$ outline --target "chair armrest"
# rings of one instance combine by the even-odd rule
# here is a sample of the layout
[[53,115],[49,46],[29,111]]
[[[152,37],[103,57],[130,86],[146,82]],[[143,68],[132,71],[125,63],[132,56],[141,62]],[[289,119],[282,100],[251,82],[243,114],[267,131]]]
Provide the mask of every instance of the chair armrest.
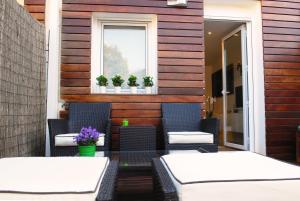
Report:
[[102,180],[99,190],[96,200],[97,201],[113,201],[114,199],[114,194],[117,180],[118,168],[118,162],[114,160],[111,160],[109,164]]
[[59,134],[64,134],[68,133],[68,121],[65,119],[48,119],[49,135],[50,142],[51,156],[54,156],[55,142],[55,136]]
[[166,201],[166,200],[171,201],[179,201],[176,189],[167,171],[162,163],[159,158],[156,158],[152,160],[153,174],[153,178],[154,184],[153,186],[155,191],[155,195],[162,196],[159,198],[157,198],[157,200],[161,200]]
[[111,121],[112,123],[111,119],[108,119],[107,124],[105,130],[105,145],[104,143],[105,149],[103,150],[108,151],[112,149],[110,149],[111,145]]
[[207,118],[209,119],[205,119],[201,120],[200,126],[200,130],[204,132],[210,133],[214,135],[214,144],[218,144],[218,140],[219,126],[219,120],[216,118]]
[[169,128],[168,130],[166,120],[165,118],[162,118],[162,126],[163,130],[164,138],[165,149],[167,150],[168,143],[169,141],[168,136],[168,132]]

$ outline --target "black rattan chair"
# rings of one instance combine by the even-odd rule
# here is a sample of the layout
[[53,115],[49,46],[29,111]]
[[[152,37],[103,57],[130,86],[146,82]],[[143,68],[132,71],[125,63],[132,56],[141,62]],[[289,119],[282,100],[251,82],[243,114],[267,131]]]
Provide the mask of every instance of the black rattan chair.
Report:
[[111,125],[110,115],[111,111],[111,103],[70,103],[69,108],[69,119],[48,119],[50,142],[51,156],[74,156],[78,151],[76,146],[65,146],[67,147],[59,146],[55,146],[55,136],[59,134],[74,133],[79,133],[82,127],[86,127],[90,126],[97,129],[100,132],[105,134],[104,146],[97,146],[97,151],[106,151],[110,150],[111,134],[110,135]]
[[[180,150],[203,149],[209,152],[214,152],[218,151],[218,138],[219,120],[214,118],[208,119],[201,119],[200,111],[201,112],[200,104],[192,103],[162,103],[162,116],[163,114],[162,122],[164,135],[165,147],[166,150]],[[190,132],[195,131],[200,131],[210,133],[214,135],[214,143],[191,143],[183,144],[179,143],[171,144],[169,142],[169,137],[168,132],[181,132],[184,131]]]

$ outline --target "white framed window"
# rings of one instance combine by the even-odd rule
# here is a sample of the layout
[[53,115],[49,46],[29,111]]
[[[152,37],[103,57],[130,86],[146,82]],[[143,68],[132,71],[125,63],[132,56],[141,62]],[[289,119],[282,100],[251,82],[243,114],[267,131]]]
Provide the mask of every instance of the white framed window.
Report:
[[132,74],[136,75],[138,79],[138,93],[142,94],[146,92],[143,87],[143,77],[147,75],[154,77],[154,83],[153,92],[157,94],[157,19],[156,15],[133,14],[113,13],[94,13],[92,18],[91,63],[91,93],[99,93],[100,91],[95,78],[102,74],[107,77],[109,81],[109,84],[107,88],[107,93],[114,93],[113,87],[111,79],[114,75],[119,74],[125,81],[122,87],[122,93],[126,94],[130,92],[127,82],[128,77]]

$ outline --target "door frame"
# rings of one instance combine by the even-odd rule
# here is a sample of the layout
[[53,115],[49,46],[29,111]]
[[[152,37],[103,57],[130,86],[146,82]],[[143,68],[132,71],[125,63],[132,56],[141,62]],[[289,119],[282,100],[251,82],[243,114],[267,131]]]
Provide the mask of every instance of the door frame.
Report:
[[204,20],[224,20],[237,21],[246,23],[247,31],[247,43],[248,45],[247,50],[249,62],[248,65],[249,101],[249,137],[250,151],[265,155],[266,155],[266,129],[265,106],[265,83],[264,76],[263,43],[262,17],[261,6],[261,1],[244,0],[246,1],[227,0],[226,2],[221,0],[203,0]]
[[[222,91],[223,97],[223,121],[224,141],[224,145],[230,147],[243,150],[249,150],[249,125],[248,127],[249,119],[249,110],[248,89],[249,91],[248,82],[248,65],[247,44],[247,29],[245,24],[243,24],[232,31],[222,38],[222,68],[223,76],[222,74],[223,82],[223,87]],[[224,45],[225,41],[233,36],[240,31],[241,33],[241,43],[242,69],[243,103],[243,145],[227,142],[227,119],[228,121],[227,114],[227,96],[227,79],[226,56],[225,47]]]
[[[254,82],[253,84],[254,77],[252,69],[253,69],[253,60],[252,35],[252,18],[242,17],[218,16],[214,16],[210,15],[208,16],[204,16],[204,20],[211,21],[230,21],[241,22],[245,24],[247,32],[247,41],[248,47],[247,45],[248,63],[248,84],[249,106],[249,112],[248,133],[249,131],[248,140],[248,150],[253,152],[257,152],[263,154],[265,154],[265,149],[264,149],[263,153],[262,151],[255,151],[261,149],[260,147],[256,148],[256,144],[260,144],[262,143],[257,143],[256,135],[259,135],[255,133],[255,123],[254,114],[255,110],[254,99]],[[265,143],[264,146],[265,147]]]

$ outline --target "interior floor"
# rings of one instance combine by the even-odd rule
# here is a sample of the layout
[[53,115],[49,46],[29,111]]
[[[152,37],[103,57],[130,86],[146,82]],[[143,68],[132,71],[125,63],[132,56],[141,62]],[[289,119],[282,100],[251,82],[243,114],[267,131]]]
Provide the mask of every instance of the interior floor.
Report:
[[231,142],[235,144],[243,144],[244,142],[243,133],[239,132],[228,132],[227,137],[229,142]]
[[238,149],[233,148],[225,146],[219,146],[218,149],[220,151],[238,151]]

